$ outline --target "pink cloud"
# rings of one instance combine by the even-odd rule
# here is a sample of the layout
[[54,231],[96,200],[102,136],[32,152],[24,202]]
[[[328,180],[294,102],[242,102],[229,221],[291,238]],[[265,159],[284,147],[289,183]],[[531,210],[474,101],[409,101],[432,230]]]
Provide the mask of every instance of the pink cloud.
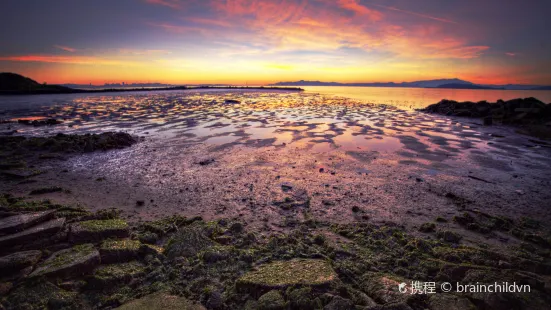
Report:
[[70,52],[72,53],[77,51],[77,49],[65,46],[59,45],[54,45],[54,47],[65,51]]
[[145,0],[147,3],[169,7],[173,9],[180,9],[183,7],[183,3],[179,0]]
[[514,57],[518,55],[516,53],[508,52],[504,54],[511,57]]
[[438,17],[436,17],[420,13],[410,11],[399,9],[395,7],[386,6],[377,4],[372,4],[375,6],[383,8],[390,10],[404,13],[428,19],[430,19],[442,22],[447,23],[457,24],[457,22],[447,19]]
[[12,56],[0,57],[0,61],[32,62],[51,63],[79,64],[88,65],[94,64],[111,65],[128,65],[131,63],[122,61],[105,59],[91,56],[68,56],[46,55],[22,55],[20,56]]

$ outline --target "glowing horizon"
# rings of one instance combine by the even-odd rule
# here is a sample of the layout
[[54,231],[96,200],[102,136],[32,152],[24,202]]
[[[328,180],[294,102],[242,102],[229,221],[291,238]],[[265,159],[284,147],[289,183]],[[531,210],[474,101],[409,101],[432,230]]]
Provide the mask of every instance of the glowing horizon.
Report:
[[361,0],[281,0],[269,1],[247,0],[134,0],[82,2],[60,1],[53,3],[33,3],[32,9],[22,1],[8,0],[1,3],[0,22],[5,30],[0,56],[0,70],[18,73],[38,81],[53,84],[69,83],[102,85],[106,83],[228,84],[265,85],[281,81],[314,80],[330,82],[397,82],[446,78],[458,78],[481,84],[551,84],[551,45],[546,30],[550,20],[544,14],[551,5],[542,0],[540,5],[529,6],[492,0],[483,4],[470,0],[434,4],[429,0],[410,1],[398,0],[373,1]]

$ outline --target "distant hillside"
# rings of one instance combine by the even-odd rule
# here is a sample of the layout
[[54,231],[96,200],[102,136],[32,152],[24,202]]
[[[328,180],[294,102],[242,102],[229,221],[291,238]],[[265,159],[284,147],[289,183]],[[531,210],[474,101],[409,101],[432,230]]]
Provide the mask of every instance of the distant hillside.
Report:
[[535,87],[531,89],[533,90],[551,90],[551,86],[541,86],[539,87]]
[[33,80],[29,78],[13,73],[0,73],[0,93],[9,94],[20,94],[55,93],[70,93],[76,91],[66,87],[56,85],[52,85],[40,84]]
[[438,88],[455,89],[501,89],[503,90],[503,88],[499,88],[484,86],[472,84],[465,84],[449,83],[451,84],[447,84],[439,85]]
[[271,85],[274,86],[333,86],[378,87],[402,87],[425,88],[439,88],[462,89],[487,89],[510,90],[550,90],[551,86],[526,85],[518,84],[496,85],[485,85],[477,84],[467,81],[455,78],[451,79],[441,79],[406,82],[397,83],[393,82],[354,83],[325,82],[317,81],[307,81],[303,80],[292,82],[279,82]]

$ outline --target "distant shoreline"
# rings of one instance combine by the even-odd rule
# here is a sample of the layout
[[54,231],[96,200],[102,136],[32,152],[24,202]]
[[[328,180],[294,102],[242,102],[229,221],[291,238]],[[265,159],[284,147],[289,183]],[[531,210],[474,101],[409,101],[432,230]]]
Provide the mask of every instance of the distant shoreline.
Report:
[[254,87],[242,86],[195,86],[191,87],[185,86],[178,86],[174,87],[152,88],[125,88],[97,89],[90,90],[82,89],[44,90],[26,91],[0,91],[0,95],[12,95],[16,96],[25,95],[37,95],[60,94],[71,94],[102,93],[125,92],[146,91],[144,92],[159,91],[184,90],[211,89],[244,90],[271,90],[294,91],[304,91],[304,89],[299,87],[289,87],[267,86]]

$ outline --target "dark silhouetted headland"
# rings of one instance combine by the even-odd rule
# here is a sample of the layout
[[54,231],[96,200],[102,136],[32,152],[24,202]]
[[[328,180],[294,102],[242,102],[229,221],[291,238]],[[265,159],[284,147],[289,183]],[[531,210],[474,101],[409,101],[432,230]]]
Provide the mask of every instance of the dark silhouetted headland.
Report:
[[154,91],[177,90],[208,89],[248,90],[272,90],[295,91],[303,91],[303,89],[298,87],[278,87],[270,86],[266,87],[262,86],[258,87],[240,86],[213,86],[209,85],[201,86],[177,86],[154,88],[135,88],[131,87],[102,89],[78,89],[57,85],[53,85],[41,84],[31,79],[15,73],[0,73],[0,94],[7,95],[21,95],[44,94],[60,94],[83,93],[100,93],[119,92],[142,91]]

